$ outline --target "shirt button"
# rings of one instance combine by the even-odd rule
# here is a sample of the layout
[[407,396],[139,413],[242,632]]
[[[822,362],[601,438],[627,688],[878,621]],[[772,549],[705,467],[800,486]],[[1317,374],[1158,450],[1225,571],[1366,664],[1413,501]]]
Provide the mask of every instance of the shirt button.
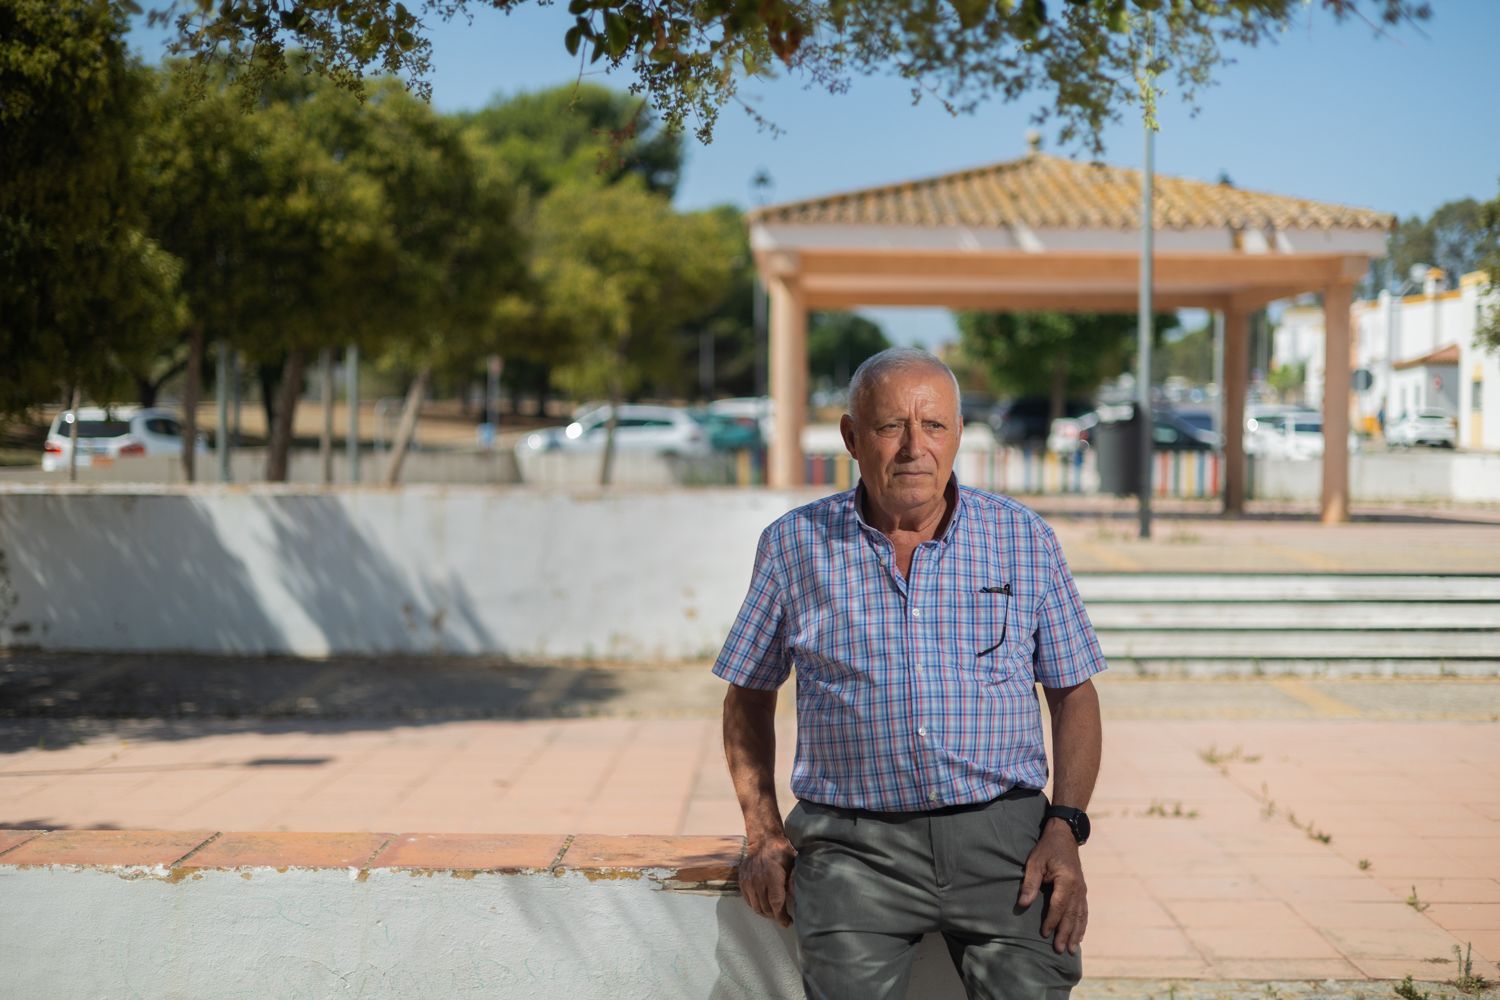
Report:
[[939,799],[939,794],[937,790],[929,790],[928,797],[929,801],[933,802],[937,802]]
[[927,736],[927,728],[924,726],[920,726],[917,731],[920,736]]
[[912,610],[912,617],[917,618],[921,617],[921,608],[916,608]]

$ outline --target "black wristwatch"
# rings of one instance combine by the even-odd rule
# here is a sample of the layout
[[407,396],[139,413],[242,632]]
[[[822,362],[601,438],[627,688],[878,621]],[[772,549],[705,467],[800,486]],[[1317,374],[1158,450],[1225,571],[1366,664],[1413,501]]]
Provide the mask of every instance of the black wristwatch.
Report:
[[1077,844],[1081,846],[1088,840],[1091,830],[1090,822],[1087,815],[1084,811],[1064,806],[1051,805],[1046,809],[1044,819],[1044,826],[1046,821],[1055,818],[1063,819],[1070,828]]

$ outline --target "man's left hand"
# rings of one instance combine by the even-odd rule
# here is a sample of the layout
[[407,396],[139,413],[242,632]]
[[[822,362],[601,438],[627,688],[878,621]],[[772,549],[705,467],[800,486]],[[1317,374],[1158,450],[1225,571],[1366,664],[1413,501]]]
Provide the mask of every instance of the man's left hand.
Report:
[[1052,893],[1041,927],[1042,937],[1052,937],[1055,951],[1076,954],[1087,925],[1086,887],[1077,845],[1068,824],[1055,820],[1048,820],[1038,841],[1026,861],[1018,904],[1023,908],[1030,906],[1037,898],[1044,883],[1052,886]]

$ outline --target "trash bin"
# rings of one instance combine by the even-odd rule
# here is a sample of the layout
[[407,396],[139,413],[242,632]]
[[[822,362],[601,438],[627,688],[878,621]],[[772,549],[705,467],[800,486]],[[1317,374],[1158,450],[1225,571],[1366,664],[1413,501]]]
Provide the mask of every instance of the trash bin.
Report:
[[1100,491],[1118,496],[1137,495],[1140,489],[1141,477],[1138,407],[1132,404],[1100,410],[1100,418],[1093,434]]

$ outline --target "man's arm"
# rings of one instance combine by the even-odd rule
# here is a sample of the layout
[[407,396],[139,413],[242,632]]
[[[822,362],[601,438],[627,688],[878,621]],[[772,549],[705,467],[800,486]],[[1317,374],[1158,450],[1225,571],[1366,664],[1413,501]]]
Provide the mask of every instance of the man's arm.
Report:
[[776,921],[783,927],[792,923],[788,907],[791,873],[795,851],[785,835],[774,784],[776,690],[758,690],[731,684],[725,698],[723,710],[724,745],[731,778],[744,816],[747,840],[746,856],[738,871],[741,893],[756,913]]
[[[1043,883],[1051,883],[1053,892],[1042,927],[1043,936],[1052,936],[1055,951],[1075,953],[1087,926],[1086,888],[1077,846],[1069,826],[1061,819],[1046,820],[1040,839],[1028,858],[1018,903],[1024,907],[1034,902]],[[1086,810],[1097,778],[1101,755],[1102,733],[1097,693],[1090,679],[1066,688],[1044,688],[1051,716],[1054,756],[1054,804]]]

